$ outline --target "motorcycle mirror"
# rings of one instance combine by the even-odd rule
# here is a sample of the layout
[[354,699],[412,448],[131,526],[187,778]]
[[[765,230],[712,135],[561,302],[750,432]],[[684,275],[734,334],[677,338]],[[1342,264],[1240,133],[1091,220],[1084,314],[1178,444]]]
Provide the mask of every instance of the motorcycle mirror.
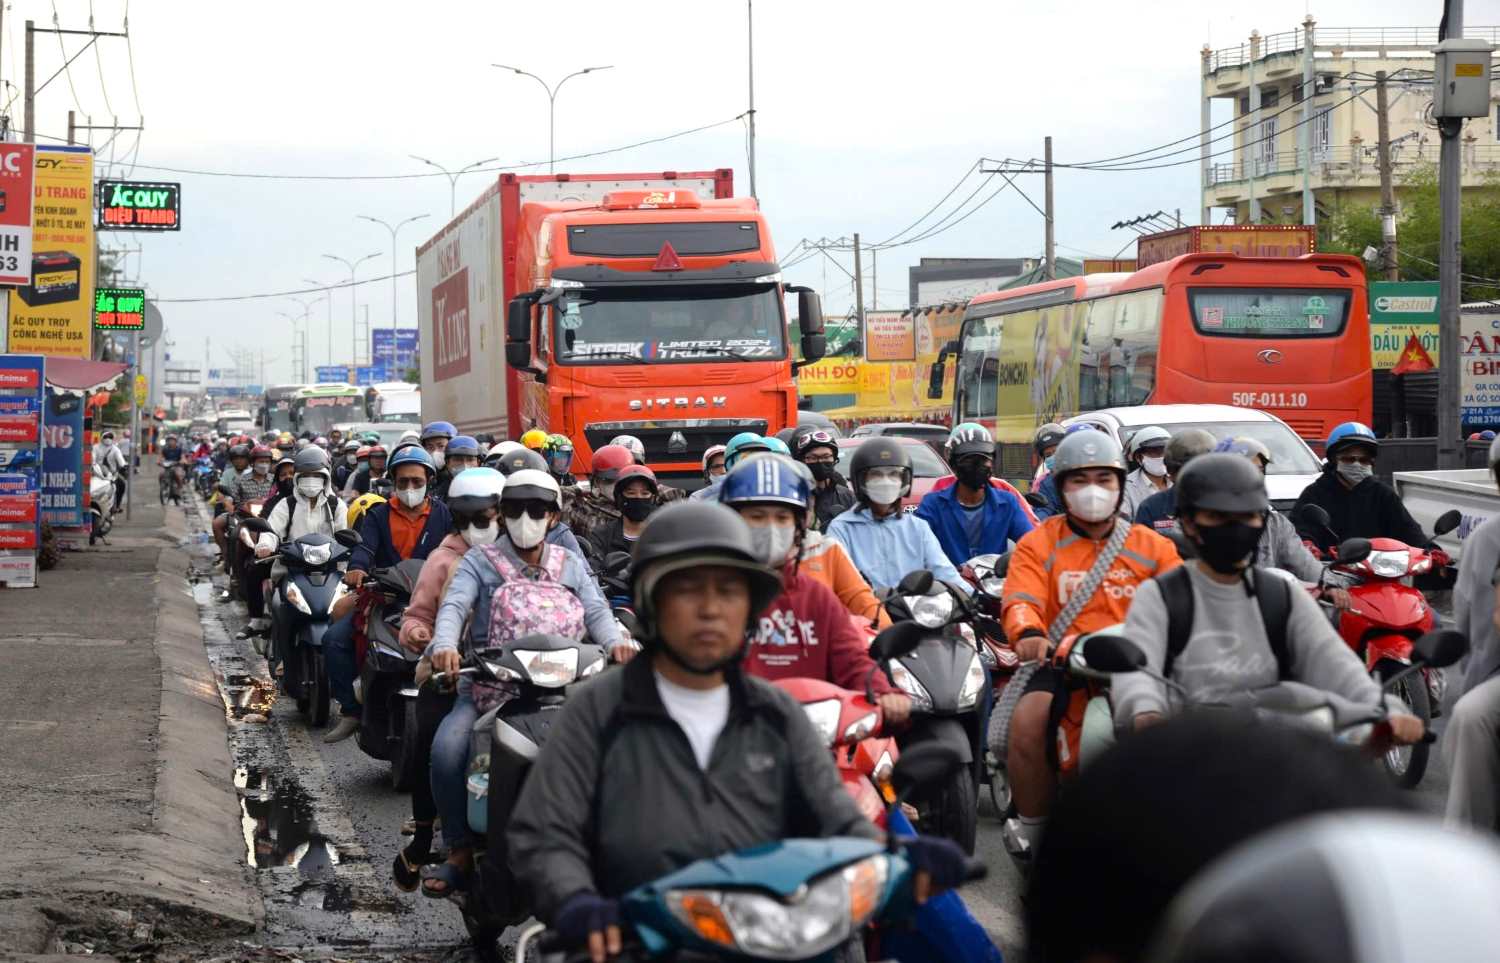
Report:
[[994,576],[1005,577],[1008,573],[1008,568],[1011,557],[1011,552],[1007,551],[998,556],[992,570]]
[[1089,635],[1083,641],[1082,655],[1088,668],[1101,672],[1114,674],[1135,672],[1146,666],[1146,655],[1140,647],[1122,635],[1101,632]]
[[240,519],[239,524],[243,528],[258,532],[268,532],[272,530],[268,522],[260,517],[246,515]]
[[1320,506],[1312,503],[1305,503],[1294,511],[1293,516],[1294,524],[1300,528],[1306,528],[1319,529],[1328,527],[1331,523],[1331,518],[1326,510]]
[[335,541],[343,547],[351,549],[362,544],[362,538],[359,532],[353,529],[345,529],[335,532],[333,536]]
[[641,641],[644,637],[644,633],[633,611],[625,608],[615,608],[612,615],[623,625],[633,638]]
[[1426,665],[1439,668],[1453,665],[1465,655],[1469,648],[1469,642],[1462,632],[1452,629],[1440,629],[1427,632],[1416,640],[1413,646],[1414,654]]
[[897,593],[904,596],[917,596],[929,594],[933,584],[933,575],[929,570],[921,569],[909,573],[903,577],[897,587]]
[[617,573],[630,566],[633,560],[630,552],[616,551],[608,554],[603,561],[603,571],[610,573]]
[[892,782],[897,791],[897,804],[915,790],[925,786],[931,786],[945,781],[964,765],[962,758],[957,749],[944,743],[923,741],[903,750],[892,772]]
[[1364,560],[1371,554],[1372,548],[1370,540],[1362,538],[1349,538],[1340,543],[1337,547],[1337,563],[1342,564],[1354,564]]
[[1460,510],[1452,509],[1438,517],[1434,525],[1434,536],[1440,536],[1446,534],[1458,528],[1463,519]]
[[1024,497],[1028,504],[1035,508],[1048,508],[1047,500],[1039,493],[1034,491],[1025,494]]
[[930,630],[925,629],[915,622],[898,622],[881,631],[872,641],[869,648],[869,655],[873,661],[882,662],[907,655],[916,650]]

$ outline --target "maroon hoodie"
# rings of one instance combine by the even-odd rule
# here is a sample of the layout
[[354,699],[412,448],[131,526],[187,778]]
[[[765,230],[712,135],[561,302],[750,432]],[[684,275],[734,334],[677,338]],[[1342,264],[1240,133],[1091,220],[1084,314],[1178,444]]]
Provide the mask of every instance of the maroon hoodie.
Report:
[[[829,588],[813,578],[793,574],[790,565],[784,572],[784,590],[760,616],[758,629],[752,637],[743,664],[749,674],[770,680],[786,678],[811,678],[823,680],[863,694],[866,680],[875,664],[868,654],[868,637],[854,626],[853,617]],[[877,671],[870,685],[877,695],[900,691],[891,685],[883,672]]]

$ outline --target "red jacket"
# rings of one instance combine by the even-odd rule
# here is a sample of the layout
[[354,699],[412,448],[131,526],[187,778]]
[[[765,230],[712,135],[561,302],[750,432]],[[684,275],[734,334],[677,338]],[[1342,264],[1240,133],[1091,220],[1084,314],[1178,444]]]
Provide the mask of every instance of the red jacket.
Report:
[[[807,576],[793,574],[790,565],[784,572],[784,590],[760,616],[758,628],[751,637],[743,665],[749,674],[770,680],[785,678],[811,678],[823,680],[857,692],[864,692],[866,680],[875,664],[868,654],[868,636],[857,629],[848,610],[825,584]],[[877,695],[896,691],[882,672],[876,671],[871,688]]]

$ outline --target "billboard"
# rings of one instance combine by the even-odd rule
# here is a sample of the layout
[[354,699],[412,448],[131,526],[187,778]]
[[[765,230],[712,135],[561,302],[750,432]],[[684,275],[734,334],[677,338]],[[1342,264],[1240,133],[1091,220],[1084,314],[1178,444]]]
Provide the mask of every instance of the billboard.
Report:
[[39,486],[42,428],[42,409],[45,401],[44,358],[38,355],[4,354],[0,357],[0,538],[0,584],[13,588],[36,586],[37,552],[40,541]]
[[130,332],[142,332],[145,327],[145,302],[143,289],[130,288],[97,288],[94,299],[94,326],[102,330]]
[[33,204],[27,201],[33,196],[35,158],[33,144],[0,143],[0,285],[24,285],[30,283],[33,245]]
[[84,496],[84,398],[48,388],[43,429],[42,472],[40,488],[42,518],[55,526],[80,528],[89,522],[88,502]]
[[394,368],[401,371],[414,365],[419,339],[419,330],[415,328],[392,329],[388,328],[378,328],[371,331],[371,360],[375,365],[385,364],[389,365],[393,357],[392,345],[394,341]]
[[145,182],[102,180],[98,186],[98,228],[111,230],[162,231],[180,231],[180,185],[176,183]]
[[914,316],[910,312],[898,311],[870,311],[865,313],[865,330],[864,343],[866,360],[873,362],[913,362],[916,356],[916,336]]
[[1500,312],[1493,311],[1465,312],[1460,313],[1460,345],[1463,355],[1460,390],[1461,421],[1466,430],[1489,427],[1500,428]]
[[1369,310],[1372,368],[1389,370],[1398,363],[1402,349],[1414,333],[1435,364],[1438,360],[1438,282],[1396,282],[1374,281],[1369,286]]
[[1300,225],[1220,225],[1187,227],[1140,237],[1137,243],[1137,267],[1141,268],[1189,253],[1226,253],[1244,256],[1267,257],[1294,257],[1316,252],[1316,227]]
[[46,146],[36,148],[33,202],[33,247],[29,283],[9,293],[9,347],[11,351],[88,359],[91,355],[94,270],[93,181],[93,154],[89,147]]

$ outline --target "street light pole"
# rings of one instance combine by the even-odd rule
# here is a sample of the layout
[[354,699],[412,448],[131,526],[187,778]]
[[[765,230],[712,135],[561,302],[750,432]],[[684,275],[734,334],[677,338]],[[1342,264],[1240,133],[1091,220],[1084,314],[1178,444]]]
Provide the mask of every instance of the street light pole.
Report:
[[355,345],[357,338],[357,296],[355,285],[357,267],[366,261],[380,256],[378,251],[364,256],[354,261],[335,255],[324,253],[322,257],[333,260],[343,264],[350,270],[351,320],[351,367],[357,359],[357,349]]
[[477,161],[467,165],[455,171],[451,171],[429,159],[414,155],[408,155],[413,159],[433,167],[447,176],[450,181],[450,219],[456,214],[456,182],[461,175],[483,165],[497,161],[499,157],[493,157]]
[[[392,276],[392,325],[391,366],[393,371],[396,365],[398,340],[397,303],[398,299],[397,268],[397,234],[400,228],[413,222],[426,218],[428,214],[421,214],[406,219],[397,223],[394,227],[385,221],[368,215],[357,215],[357,218],[373,222],[385,227],[391,233],[393,259],[391,272]],[[372,334],[371,358],[372,366],[375,361]]]
[[555,173],[555,103],[557,95],[564,84],[571,78],[598,71],[613,69],[613,65],[587,67],[564,76],[554,85],[549,86],[542,78],[530,72],[513,66],[495,63],[491,66],[534,79],[542,86],[549,99],[549,173]]
[[[332,318],[333,301],[331,292],[323,296],[307,301],[294,297],[289,298],[303,307],[305,316],[310,313],[311,307],[321,301],[326,300],[328,307],[328,364],[332,364],[333,359],[332,350],[332,329],[333,325]],[[308,278],[303,278],[302,280],[320,289],[324,287],[323,282]],[[313,367],[309,362],[309,367]]]

